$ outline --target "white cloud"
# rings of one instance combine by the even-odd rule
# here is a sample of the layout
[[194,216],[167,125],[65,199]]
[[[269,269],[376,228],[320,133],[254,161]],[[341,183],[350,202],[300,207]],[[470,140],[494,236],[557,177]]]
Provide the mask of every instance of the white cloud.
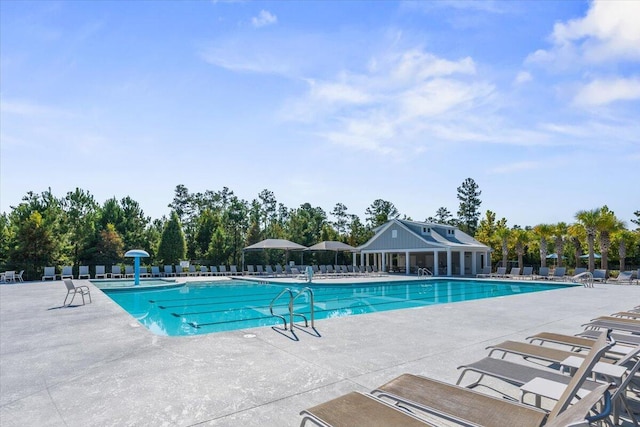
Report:
[[522,84],[527,82],[532,81],[533,77],[532,76],[529,72],[525,71],[520,71],[516,76],[515,80],[514,81],[515,84]]
[[444,120],[443,126],[452,128],[448,135],[452,135],[455,127],[464,134],[458,123],[449,125],[447,121],[457,121],[457,115],[486,102],[494,92],[493,85],[480,81],[469,81],[468,77],[476,73],[475,62],[469,56],[458,60],[449,60],[418,49],[413,49],[372,58],[366,71],[358,73],[341,73],[332,80],[308,80],[309,88],[305,96],[289,102],[282,114],[284,119],[306,122],[318,127],[316,133],[323,136],[327,141],[360,150],[368,150],[387,155],[408,150],[423,151],[425,144],[432,142],[424,139],[425,131],[435,137],[435,130],[428,128],[427,123],[436,120]]
[[579,90],[574,99],[574,103],[581,106],[594,106],[605,105],[616,101],[627,100],[633,100],[640,99],[640,78],[633,78],[629,79],[621,78],[615,78],[610,80],[600,79],[594,80],[584,86]]
[[9,114],[25,116],[36,116],[71,117],[72,115],[70,112],[56,108],[37,104],[27,101],[16,101],[12,100],[8,101],[3,99],[0,102],[0,111],[4,114]]
[[436,57],[435,55],[417,50],[411,50],[401,55],[392,69],[391,76],[401,81],[422,80],[434,77],[445,76],[458,73],[469,74],[475,74],[476,71],[474,62],[470,57],[466,57],[458,61],[452,61]]
[[261,10],[258,16],[251,19],[252,25],[257,28],[263,27],[277,23],[277,17],[268,11],[264,10]]
[[554,63],[562,67],[569,66],[572,62],[603,63],[613,60],[628,60],[635,61],[640,60],[640,26],[638,22],[640,15],[640,1],[619,1],[593,0],[585,17],[571,20],[565,23],[556,23],[551,38],[553,45],[550,50],[539,50],[529,56],[528,61],[540,63]]

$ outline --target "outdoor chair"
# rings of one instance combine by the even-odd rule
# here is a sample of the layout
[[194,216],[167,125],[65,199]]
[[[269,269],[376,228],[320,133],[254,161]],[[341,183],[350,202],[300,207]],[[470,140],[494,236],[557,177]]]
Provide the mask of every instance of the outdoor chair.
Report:
[[264,275],[265,273],[264,269],[262,265],[257,265],[256,268],[256,273],[259,275]]
[[593,280],[605,283],[607,282],[607,270],[603,269],[597,269],[593,271]]
[[165,277],[171,277],[177,275],[173,272],[173,268],[172,265],[164,265],[164,273],[163,273]]
[[104,265],[96,265],[96,269],[94,277],[96,279],[106,279],[107,277],[106,271]]
[[15,281],[18,282],[24,282],[23,275],[25,270],[21,270],[19,273],[15,274]]
[[534,278],[533,271],[533,267],[529,266],[523,268],[522,275],[518,277],[524,279],[532,279]]
[[187,275],[188,274],[183,271],[183,267],[179,264],[177,265],[175,265],[175,276],[178,277],[182,277]]
[[246,268],[246,274],[249,275],[255,275],[256,273],[254,266],[255,265],[247,265]]
[[549,267],[540,267],[540,268],[537,275],[536,274],[535,279],[548,279],[549,277]]
[[122,278],[122,274],[121,267],[118,265],[113,265],[112,268],[112,270],[109,277],[112,278]]
[[84,279],[82,278],[89,279],[90,279],[89,268],[88,266],[79,266],[79,270],[78,279]]
[[510,278],[511,279],[520,277],[520,268],[518,267],[513,267],[510,272],[509,274],[505,275],[506,278]]
[[629,271],[623,271],[619,273],[618,277],[614,279],[610,279],[610,281],[621,284],[632,284],[633,281],[632,276],[633,276],[633,272]]
[[587,269],[583,267],[579,267],[575,269],[573,275],[575,276],[582,273],[586,272]]
[[491,273],[491,266],[486,266],[484,267],[483,267],[481,272],[476,275],[477,278],[483,278],[490,277]]
[[215,266],[210,266],[210,274],[215,276],[219,275],[218,268]]
[[68,279],[73,279],[73,267],[71,266],[63,266],[62,271],[61,275],[60,273],[60,278],[61,280]]
[[209,271],[206,266],[201,266],[200,269],[199,275],[202,276],[208,276],[210,275]]
[[266,265],[265,268],[265,273],[269,276],[274,276],[274,271],[272,266],[270,265]]
[[133,278],[134,276],[134,270],[133,266],[127,265],[125,267],[125,278]]
[[141,278],[146,278],[150,277],[150,274],[147,267],[145,266],[140,266],[139,269],[139,273]]
[[56,280],[56,278],[55,267],[44,267],[44,273],[41,280],[44,281],[48,279],[55,280]]
[[498,267],[496,270],[496,272],[491,274],[489,277],[494,278],[501,278],[505,277],[506,273],[506,267]]
[[151,277],[161,277],[161,275],[160,270],[158,266],[152,266],[151,269]]
[[197,276],[198,274],[197,270],[196,269],[195,265],[190,265],[189,268],[188,272],[188,276]]
[[564,280],[564,278],[566,271],[566,267],[556,267],[553,273],[549,278],[552,280]]
[[16,278],[15,271],[6,271],[4,274],[4,281],[7,283],[11,282],[15,283],[16,282]]
[[219,267],[219,271],[220,275],[222,275],[226,276],[227,274],[227,272],[226,265],[220,265]]
[[242,274],[238,272],[237,267],[236,265],[231,265],[230,268],[230,274],[233,275],[240,275]]
[[[602,334],[566,387],[549,414],[537,408],[480,393],[470,389],[411,374],[403,374],[371,392],[379,401],[368,395],[354,392],[300,412],[303,417],[301,426],[310,421],[320,426],[341,425],[359,426],[380,425],[442,425],[436,419],[441,419],[458,424],[493,426],[566,426],[568,422],[580,421],[584,424],[590,411],[606,394],[611,384],[602,384],[582,398],[580,405],[569,406],[586,380],[594,365],[610,346],[606,339],[606,334]],[[388,409],[397,407],[413,409],[429,414],[428,418],[423,420],[408,412],[393,412]],[[603,411],[602,416],[607,416],[609,412]]]
[[[85,304],[85,300],[84,296],[87,295],[89,296],[89,302],[92,303],[89,287],[84,285],[82,286],[75,286],[72,280],[65,279],[64,282],[67,289],[67,294],[64,299],[63,306],[70,306],[73,301],[75,297],[78,292],[81,296],[83,301],[83,305]],[[67,305],[67,299],[71,294],[71,299]]]

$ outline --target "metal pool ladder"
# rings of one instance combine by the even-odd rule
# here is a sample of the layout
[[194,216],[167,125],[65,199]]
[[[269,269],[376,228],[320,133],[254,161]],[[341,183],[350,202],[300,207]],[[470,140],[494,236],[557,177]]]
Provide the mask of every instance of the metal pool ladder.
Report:
[[584,287],[594,287],[593,273],[586,271],[584,272],[579,274],[572,277],[571,280],[574,283],[582,283]]
[[313,289],[306,287],[296,293],[289,288],[284,289],[275,297],[274,297],[269,306],[271,315],[280,318],[283,322],[285,331],[287,328],[286,316],[274,313],[274,305],[283,295],[288,294],[289,296],[288,304],[289,320],[289,326],[290,330],[293,330],[294,324],[294,316],[302,317],[305,322],[305,327],[310,326],[307,318],[303,313],[294,313],[294,304],[295,300],[305,294],[309,294],[309,303],[310,311],[311,327],[315,329],[314,320],[314,298]]

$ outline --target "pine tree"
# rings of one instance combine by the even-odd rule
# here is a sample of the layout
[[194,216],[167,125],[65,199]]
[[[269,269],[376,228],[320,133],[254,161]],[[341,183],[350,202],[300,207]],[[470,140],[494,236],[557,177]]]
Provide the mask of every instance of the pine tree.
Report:
[[478,226],[478,222],[480,215],[479,209],[481,204],[479,197],[481,193],[478,186],[472,178],[467,178],[457,190],[457,197],[460,201],[458,212],[457,211],[459,225],[462,231],[474,236]]
[[165,264],[176,264],[185,257],[186,251],[186,244],[184,235],[181,227],[179,218],[176,212],[172,211],[171,217],[165,226],[162,236],[158,251],[158,258]]

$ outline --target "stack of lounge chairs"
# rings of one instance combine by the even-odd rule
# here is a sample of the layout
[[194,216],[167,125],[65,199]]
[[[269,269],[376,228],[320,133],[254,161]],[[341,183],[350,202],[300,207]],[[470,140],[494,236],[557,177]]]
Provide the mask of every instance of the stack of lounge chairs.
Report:
[[[310,423],[320,426],[443,426],[448,425],[487,426],[588,426],[600,421],[608,425],[618,425],[622,419],[637,426],[640,413],[640,305],[631,310],[594,319],[585,325],[587,329],[578,336],[544,332],[528,337],[529,342],[508,341],[490,346],[488,356],[476,362],[459,367],[462,371],[456,385],[413,374],[403,374],[368,393],[352,392],[302,411],[302,426]],[[514,385],[520,390],[517,396],[509,395],[495,388],[496,383],[504,382],[512,390]],[[479,375],[478,379],[464,388],[460,384],[468,374]],[[492,378],[491,394],[485,393],[483,379]]]

